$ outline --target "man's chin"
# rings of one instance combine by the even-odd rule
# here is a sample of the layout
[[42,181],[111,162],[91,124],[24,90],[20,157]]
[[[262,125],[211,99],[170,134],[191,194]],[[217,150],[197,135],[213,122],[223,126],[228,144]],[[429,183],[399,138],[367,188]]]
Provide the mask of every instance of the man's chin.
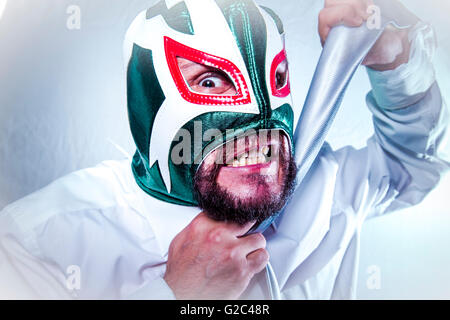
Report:
[[281,201],[282,186],[275,184],[270,185],[265,183],[255,183],[251,184],[245,183],[237,184],[232,187],[225,187],[220,185],[223,193],[224,191],[229,195],[237,200],[242,204],[250,203],[254,203],[263,204],[269,200],[267,199],[272,199],[275,201]]
[[[202,194],[198,197],[199,205],[208,215],[212,219],[220,221],[225,221],[234,222],[242,225],[252,221],[261,222],[265,220],[280,211],[284,205],[286,201],[280,194],[273,194],[267,189],[263,190],[261,187],[258,191],[253,191],[239,194],[228,192],[216,185],[207,192]],[[254,185],[250,188],[254,189]]]

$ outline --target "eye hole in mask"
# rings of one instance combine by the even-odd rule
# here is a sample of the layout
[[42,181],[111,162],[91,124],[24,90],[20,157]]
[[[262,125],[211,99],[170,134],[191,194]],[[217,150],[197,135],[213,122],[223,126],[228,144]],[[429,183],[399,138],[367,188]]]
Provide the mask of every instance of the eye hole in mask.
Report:
[[219,69],[200,64],[181,57],[177,57],[178,65],[185,81],[192,91],[200,94],[223,95],[236,95],[237,91],[233,82],[227,74]]
[[239,69],[231,61],[195,49],[182,44],[168,37],[164,37],[167,63],[172,76],[178,90],[182,97],[188,102],[201,105],[241,105],[251,103],[249,90],[243,75]]
[[283,49],[274,59],[272,63],[271,69],[270,76],[272,95],[278,97],[283,98],[289,95],[290,93],[289,72],[287,59],[285,50]]

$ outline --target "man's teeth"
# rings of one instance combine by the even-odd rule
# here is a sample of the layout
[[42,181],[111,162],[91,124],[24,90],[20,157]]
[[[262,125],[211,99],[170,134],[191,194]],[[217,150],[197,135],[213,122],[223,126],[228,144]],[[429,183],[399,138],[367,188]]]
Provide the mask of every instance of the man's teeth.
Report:
[[243,154],[237,159],[234,159],[231,165],[234,167],[240,167],[259,164],[263,164],[268,162],[269,160],[267,156],[268,156],[270,149],[267,145],[258,151],[254,150]]

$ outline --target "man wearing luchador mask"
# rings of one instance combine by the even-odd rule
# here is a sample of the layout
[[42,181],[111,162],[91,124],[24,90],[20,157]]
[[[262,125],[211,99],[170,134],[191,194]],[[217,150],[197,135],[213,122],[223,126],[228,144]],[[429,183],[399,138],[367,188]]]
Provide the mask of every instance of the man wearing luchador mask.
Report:
[[[375,134],[361,151],[349,147],[334,151],[325,143],[305,176],[299,182],[295,154],[305,146],[295,144],[295,124],[282,20],[270,9],[259,6],[251,0],[163,0],[138,15],[127,32],[124,47],[126,65],[129,123],[137,149],[132,161],[107,161],[94,168],[76,172],[7,207],[1,215],[5,225],[3,249],[21,278],[34,277],[31,285],[43,295],[52,297],[64,295],[86,298],[187,299],[350,298],[354,296],[360,226],[367,219],[418,203],[435,187],[449,164],[437,154],[446,130],[446,110],[435,80],[431,60],[434,38],[431,27],[419,21],[406,29],[387,28],[364,59],[373,88],[367,95],[367,105],[373,114]],[[332,28],[341,24],[354,28],[362,26],[368,17],[367,8],[373,2],[360,0],[327,0],[319,18],[319,34],[324,45]],[[82,277],[79,287],[66,289],[64,274],[69,266],[76,266]],[[25,265],[39,271],[25,275],[22,271]],[[18,256],[25,257],[27,263],[18,263]],[[307,126],[296,129],[309,134]]]

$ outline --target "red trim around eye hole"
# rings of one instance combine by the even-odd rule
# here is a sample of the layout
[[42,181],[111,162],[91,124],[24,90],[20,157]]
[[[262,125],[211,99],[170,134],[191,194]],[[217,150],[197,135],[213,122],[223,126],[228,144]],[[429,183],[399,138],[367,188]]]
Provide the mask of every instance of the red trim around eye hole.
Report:
[[272,95],[283,98],[289,96],[290,92],[289,71],[287,71],[287,76],[286,83],[282,88],[278,89],[276,87],[276,71],[278,67],[281,63],[287,59],[286,52],[284,48],[280,53],[276,55],[273,61],[271,66],[270,77],[270,81],[271,85]]
[[[169,68],[176,85],[182,97],[188,102],[201,105],[238,105],[249,104],[251,101],[249,91],[243,75],[235,65],[229,61],[186,46],[168,37],[164,37],[165,52]],[[202,94],[194,92],[190,89],[183,76],[177,62],[177,57],[181,57],[192,61],[201,64],[219,69],[227,74],[233,81],[236,88],[236,95],[220,95]]]

